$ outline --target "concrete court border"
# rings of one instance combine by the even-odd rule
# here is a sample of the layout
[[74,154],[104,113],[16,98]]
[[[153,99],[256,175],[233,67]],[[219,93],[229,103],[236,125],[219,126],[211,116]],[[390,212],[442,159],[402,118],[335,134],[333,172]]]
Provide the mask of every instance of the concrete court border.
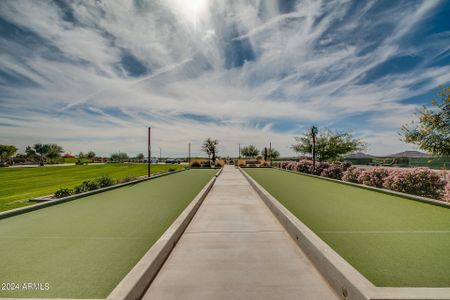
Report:
[[106,187],[69,196],[60,198],[59,199],[51,200],[41,203],[19,208],[6,211],[0,213],[0,220],[6,218],[18,215],[37,210],[47,207],[56,205],[75,200],[88,196],[111,190],[134,184],[161,177],[185,171],[189,170],[191,169],[182,169],[180,170],[166,172],[157,174],[147,177],[136,179],[128,182],[116,184],[111,186]]
[[293,239],[306,254],[336,292],[345,299],[352,300],[409,300],[439,300],[450,299],[450,288],[432,288],[390,287],[376,287],[366,278],[338,254],[295,216],[288,210],[275,198],[260,185],[243,170],[238,168],[250,184]]
[[[107,297],[106,299],[115,300],[133,300],[140,299],[157,274],[174,247],[196,213],[214,184],[216,179],[224,168],[220,168],[207,184],[203,188],[163,234],[144,255],[125,277],[119,283]],[[184,171],[190,169],[186,169],[155,175],[151,177],[132,182],[128,182],[119,186],[136,183],[171,174]],[[12,300],[16,299],[29,300],[72,300],[76,298],[0,298],[0,300]],[[103,298],[82,299],[85,300],[98,300]],[[69,199],[63,202],[71,201],[76,199]],[[47,204],[45,203],[35,205],[40,206]],[[52,205],[47,205],[39,208],[43,208]],[[17,214],[26,213],[24,212],[18,212]]]
[[146,291],[175,246],[206,197],[223,169],[221,168],[197,195],[186,208],[156,242],[139,261],[106,298],[112,300],[131,300],[140,299]]

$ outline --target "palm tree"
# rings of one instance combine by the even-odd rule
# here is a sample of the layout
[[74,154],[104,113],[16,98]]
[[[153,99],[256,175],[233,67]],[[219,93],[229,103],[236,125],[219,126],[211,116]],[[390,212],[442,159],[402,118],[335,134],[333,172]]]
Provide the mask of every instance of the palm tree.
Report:
[[[217,139],[214,140],[209,137],[209,138],[204,141],[202,147],[202,151],[204,151],[208,156],[209,161],[211,159],[214,165],[216,158],[216,154],[218,153],[217,146],[219,143]],[[212,159],[211,157],[212,155]]]

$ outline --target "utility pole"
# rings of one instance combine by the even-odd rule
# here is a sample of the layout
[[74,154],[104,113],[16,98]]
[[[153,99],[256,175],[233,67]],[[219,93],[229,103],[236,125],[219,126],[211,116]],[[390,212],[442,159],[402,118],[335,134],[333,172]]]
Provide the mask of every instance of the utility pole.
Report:
[[188,146],[188,163],[190,166],[191,158],[191,144],[189,141]]
[[148,177],[150,177],[151,171],[151,127],[148,127]]
[[269,144],[269,154],[270,166],[272,166],[272,152],[271,141]]
[[311,129],[312,140],[313,142],[312,149],[313,167],[313,174],[315,170],[316,154],[315,156],[316,148],[316,135],[318,132],[318,130],[316,126],[313,126]]
[[241,159],[241,148],[239,143],[238,149],[239,155],[238,154],[238,159]]

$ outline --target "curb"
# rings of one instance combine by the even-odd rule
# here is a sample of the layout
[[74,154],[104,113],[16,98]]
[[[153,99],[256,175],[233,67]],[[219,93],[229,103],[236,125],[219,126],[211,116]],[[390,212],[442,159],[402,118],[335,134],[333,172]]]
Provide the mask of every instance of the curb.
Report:
[[71,201],[92,195],[111,190],[126,186],[157,178],[181,172],[188,170],[189,169],[183,169],[175,171],[156,174],[152,176],[114,185],[107,187],[94,190],[53,200],[46,201],[42,203],[37,204],[19,208],[10,210],[4,212],[0,212],[0,220],[6,218],[18,215],[37,210],[47,207]]
[[220,174],[223,168],[221,168],[184,210],[164,233],[139,261],[106,298],[112,300],[131,300],[140,299],[148,288],[151,283],[168,257],[199,208],[214,184],[216,179]]
[[275,198],[260,185],[243,170],[238,168],[253,188],[289,234],[297,245],[301,248],[334,290],[346,300],[420,300],[439,300],[450,299],[450,288],[416,288],[376,287],[358,271],[346,261],[287,209]]

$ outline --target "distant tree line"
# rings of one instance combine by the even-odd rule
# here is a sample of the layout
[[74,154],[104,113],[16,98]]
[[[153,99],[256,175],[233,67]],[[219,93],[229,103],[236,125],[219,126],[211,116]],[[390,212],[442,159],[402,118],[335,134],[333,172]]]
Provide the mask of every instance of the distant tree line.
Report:
[[241,148],[241,155],[246,158],[258,158],[258,157],[267,161],[271,159],[275,159],[279,157],[280,155],[279,151],[274,148],[270,148],[264,147],[261,151],[257,149],[257,147],[256,146],[251,144],[252,145],[245,146]]

